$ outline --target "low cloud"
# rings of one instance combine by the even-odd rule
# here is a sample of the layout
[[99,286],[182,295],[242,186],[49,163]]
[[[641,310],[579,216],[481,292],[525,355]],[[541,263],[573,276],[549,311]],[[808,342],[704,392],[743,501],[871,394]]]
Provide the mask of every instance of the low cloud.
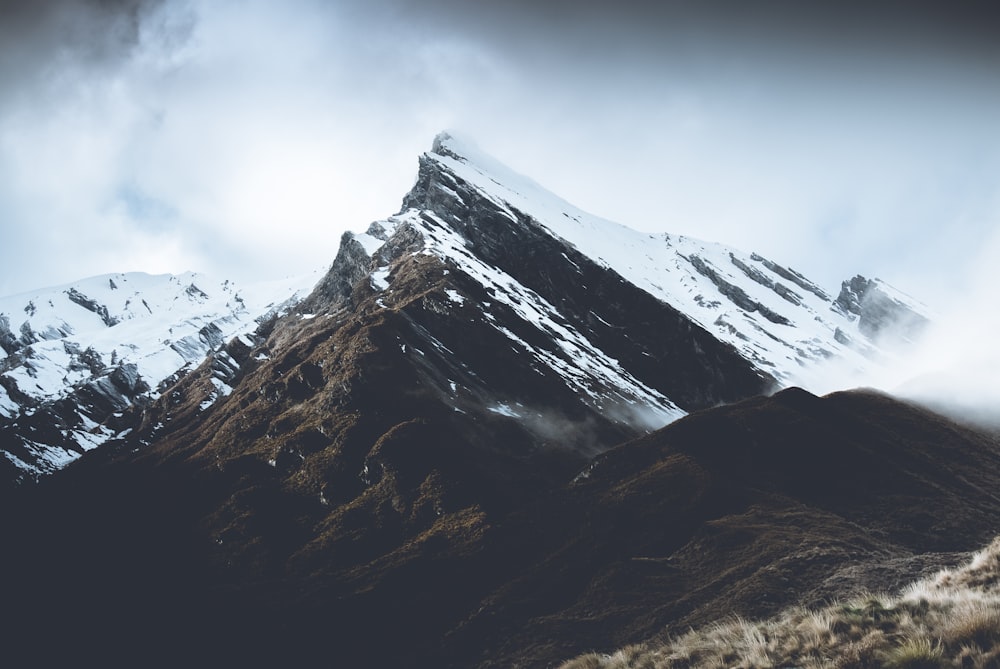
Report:
[[1000,311],[997,300],[997,287],[1000,283],[1000,233],[986,245],[973,264],[968,281],[932,324],[924,338],[898,362],[882,385],[899,395],[917,400],[963,418],[1000,427],[1000,348],[996,343],[1000,337]]
[[844,366],[842,359],[836,358],[805,373],[801,382],[815,392],[824,393],[859,387],[872,387],[921,403],[961,419],[1000,427],[1000,347],[995,346],[1000,328],[1000,311],[997,307],[996,286],[1000,284],[1000,233],[977,250],[969,250],[970,262],[950,269],[957,274],[957,286],[941,309],[930,311],[931,319],[919,336],[910,341],[903,341],[897,336],[903,331],[909,332],[908,322],[886,325],[885,334],[876,342],[885,353],[874,358],[860,370]]

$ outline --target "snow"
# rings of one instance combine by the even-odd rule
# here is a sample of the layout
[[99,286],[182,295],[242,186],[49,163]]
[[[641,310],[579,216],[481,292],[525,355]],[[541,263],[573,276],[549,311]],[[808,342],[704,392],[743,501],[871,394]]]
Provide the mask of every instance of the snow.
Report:
[[381,247],[384,242],[381,240],[373,236],[366,233],[350,233],[352,238],[361,244],[368,256],[372,255]]
[[79,454],[57,447],[53,447],[35,442],[27,442],[25,445],[35,458],[36,467],[31,468],[37,471],[54,471],[63,467],[70,462],[79,457]]
[[507,403],[499,403],[499,405],[487,407],[487,411],[501,415],[515,418],[520,417],[520,414],[515,411]]
[[19,406],[10,398],[5,388],[0,385],[0,416],[10,418],[14,416],[18,413]]
[[389,284],[388,277],[390,271],[388,267],[385,268],[381,268],[371,273],[371,280],[373,287],[380,291],[388,290]]
[[22,471],[37,475],[47,473],[38,467],[19,458],[10,452],[4,451],[0,451],[9,461]]
[[232,387],[222,381],[218,379],[213,377],[211,381],[217,392],[220,396],[228,396],[233,391]]

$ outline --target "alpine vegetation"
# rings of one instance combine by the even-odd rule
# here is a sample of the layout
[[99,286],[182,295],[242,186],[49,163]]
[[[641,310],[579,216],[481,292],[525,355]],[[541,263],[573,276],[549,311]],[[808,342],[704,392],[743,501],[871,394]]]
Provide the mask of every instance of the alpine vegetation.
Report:
[[1000,664],[1000,536],[967,563],[955,569],[945,569],[929,579],[917,581],[896,596],[870,593],[817,610],[794,606],[776,617],[754,623],[738,617],[659,642],[629,646],[609,655],[590,653],[564,663],[560,669],[683,669],[729,667],[750,668],[782,667],[860,669],[883,667],[891,669],[944,669],[948,667],[983,669]]

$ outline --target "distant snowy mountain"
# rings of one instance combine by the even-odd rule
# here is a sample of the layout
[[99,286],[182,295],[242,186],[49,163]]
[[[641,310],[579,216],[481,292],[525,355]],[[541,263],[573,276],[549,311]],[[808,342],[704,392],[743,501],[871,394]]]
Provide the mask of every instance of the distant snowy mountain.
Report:
[[0,298],[0,451],[8,464],[16,468],[15,479],[32,478],[62,466],[116,434],[114,418],[134,402],[150,402],[181,373],[200,364],[207,355],[235,336],[249,338],[262,320],[287,308],[315,283],[315,276],[244,288],[190,272],[179,276],[130,273],[98,276],[61,286]]

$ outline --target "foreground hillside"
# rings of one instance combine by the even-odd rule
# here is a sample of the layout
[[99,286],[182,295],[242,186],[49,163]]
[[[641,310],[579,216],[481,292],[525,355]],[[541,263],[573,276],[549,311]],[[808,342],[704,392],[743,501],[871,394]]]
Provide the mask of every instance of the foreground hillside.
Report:
[[545,489],[505,485],[447,447],[435,419],[400,426],[376,445],[382,476],[360,485],[353,500],[322,505],[283,486],[267,464],[218,467],[189,453],[172,451],[98,458],[98,451],[34,489],[23,490],[5,503],[26,513],[4,517],[2,571],[10,576],[3,601],[5,646],[47,662],[96,655],[110,664],[177,662],[192,655],[232,666],[288,662],[370,666],[545,666],[587,651],[613,649],[736,615],[763,618],[794,604],[813,605],[875,589],[892,590],[962,559],[959,553],[988,543],[1000,517],[1000,452],[995,441],[921,409],[872,393],[840,393],[822,399],[796,389],[694,414],[657,432],[609,451],[563,483]]

